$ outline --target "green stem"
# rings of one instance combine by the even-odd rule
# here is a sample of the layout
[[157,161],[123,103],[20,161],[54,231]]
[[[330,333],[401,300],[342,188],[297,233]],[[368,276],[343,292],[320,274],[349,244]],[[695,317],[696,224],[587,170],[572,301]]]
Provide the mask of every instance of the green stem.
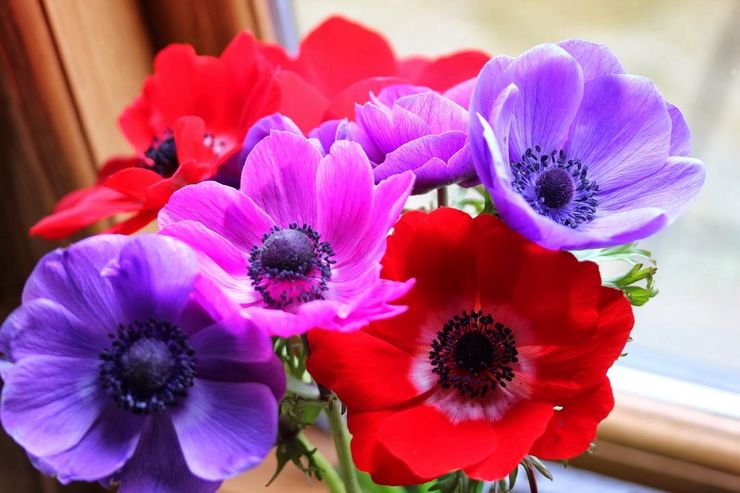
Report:
[[326,413],[330,424],[331,431],[338,457],[340,473],[346,487],[347,493],[362,493],[357,476],[351,453],[349,442],[350,438],[348,430],[341,414],[341,403],[333,394],[329,399],[327,403]]
[[318,469],[321,475],[322,480],[328,487],[331,493],[347,493],[347,491],[342,480],[330,462],[326,458],[310,441],[305,435],[304,433],[300,433],[297,438],[300,442],[304,444],[307,450],[316,450],[312,455],[312,457],[314,464]]

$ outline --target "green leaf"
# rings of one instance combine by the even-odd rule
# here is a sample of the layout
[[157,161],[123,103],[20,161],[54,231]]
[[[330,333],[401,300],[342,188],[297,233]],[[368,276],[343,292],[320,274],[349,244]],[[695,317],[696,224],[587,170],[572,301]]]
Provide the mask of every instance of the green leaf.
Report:
[[363,493],[404,493],[407,491],[405,488],[397,486],[388,486],[378,485],[373,482],[369,474],[363,472],[357,471],[357,477]]
[[308,481],[313,477],[320,481],[322,480],[320,469],[315,462],[313,456],[317,449],[309,450],[304,443],[296,438],[294,438],[278,444],[276,448],[277,465],[276,470],[266,486],[269,486],[278,476],[282,471],[288,462],[292,462],[295,466],[305,474]]

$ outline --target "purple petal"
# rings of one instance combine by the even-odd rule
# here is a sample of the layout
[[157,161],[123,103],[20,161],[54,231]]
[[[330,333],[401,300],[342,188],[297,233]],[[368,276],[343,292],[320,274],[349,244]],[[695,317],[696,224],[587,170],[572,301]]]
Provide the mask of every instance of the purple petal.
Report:
[[469,108],[473,92],[477,82],[477,77],[460,83],[446,91],[443,96],[453,101],[464,108]]
[[689,156],[691,152],[691,134],[688,126],[682,114],[678,108],[667,102],[668,111],[671,118],[671,138],[669,151],[669,155],[674,156]]
[[146,320],[150,317],[172,321],[176,319],[185,306],[192,291],[199,272],[195,252],[181,241],[162,235],[145,234],[134,237],[124,246],[117,260],[104,269],[103,274],[109,279],[130,322]]
[[568,241],[564,241],[562,248],[571,249],[583,249],[619,245],[648,237],[667,225],[667,216],[662,210],[655,208],[643,208],[619,212],[613,212],[596,218],[590,222],[581,226],[578,235],[573,235]]
[[283,131],[297,135],[304,136],[301,131],[290,118],[277,113],[260,118],[251,126],[245,137],[239,157],[239,162],[242,166],[248,155],[260,141],[267,137],[274,131]]
[[374,185],[371,164],[358,144],[342,141],[334,144],[330,154],[323,158],[318,169],[316,181],[318,193],[318,218],[317,229],[322,239],[330,244],[338,260],[343,257],[363,239],[359,235],[369,218],[372,205]]
[[558,45],[570,54],[580,65],[583,71],[584,82],[587,82],[600,76],[604,75],[623,74],[624,70],[621,64],[614,53],[607,46],[578,39],[570,39],[558,43]]
[[588,167],[588,178],[596,182],[602,193],[631,184],[658,171],[663,166],[668,155],[671,127],[671,121],[663,99],[653,83],[645,78],[628,75],[601,76],[586,85],[583,103],[573,124],[570,137],[565,149],[568,159],[578,159]]
[[199,222],[237,245],[243,250],[248,251],[252,246],[261,242],[262,236],[274,226],[273,220],[248,197],[239,191],[217,183],[209,181],[186,187],[174,193],[159,215],[159,226],[163,229],[178,221],[191,220]]
[[35,464],[45,473],[56,476],[59,481],[66,484],[72,481],[96,481],[109,476],[124,466],[134,453],[144,424],[144,418],[120,409],[111,403],[104,411],[76,446],[58,454],[44,457],[35,458]]
[[272,448],[277,437],[278,406],[274,395],[266,385],[252,383],[223,383],[196,379],[195,384],[189,390],[186,405],[172,412],[173,423],[188,467],[195,475],[210,480],[219,480],[236,475],[259,464]]
[[[37,298],[25,303],[10,314],[4,323],[0,332],[6,341],[6,351],[13,361],[37,355],[97,359],[101,350],[109,345],[108,332],[99,327],[92,327],[81,321],[67,309],[52,300]],[[111,327],[110,332],[116,328]]]
[[347,127],[349,123],[346,119],[336,119],[324,122],[320,126],[313,130],[308,134],[310,138],[318,139],[322,148],[322,154],[326,155],[335,141],[342,140],[346,140],[348,131]]
[[[316,215],[316,193],[315,184],[316,170],[322,154],[305,138],[280,131],[262,140],[249,155],[242,174],[241,191],[249,197],[279,225],[285,227],[293,223],[310,225],[315,223]],[[260,235],[266,231],[256,231]],[[243,228],[247,225],[238,225]]]
[[545,152],[562,148],[566,140],[569,127],[578,110],[584,91],[583,74],[578,62],[565,51],[555,45],[547,44],[530,49],[512,62],[506,74],[519,89],[520,95],[511,129],[510,156],[517,162],[526,149],[539,145]]
[[[408,170],[413,170],[417,178],[414,189],[415,194],[424,193],[434,188],[453,183],[462,178],[467,178],[475,174],[472,158],[465,162],[459,162],[460,166],[454,167],[448,167],[447,162],[462,150],[468,137],[465,132],[451,131],[436,135],[425,136],[405,144],[387,155],[385,161],[374,169],[375,180],[379,182]],[[422,167],[426,167],[426,172],[420,173]],[[433,164],[429,164],[431,160],[435,160]]]
[[432,159],[415,170],[414,173],[416,177],[414,193],[423,193],[445,185],[471,183],[467,186],[473,186],[480,183],[477,176],[471,154],[469,145],[465,145],[446,161],[436,158]]
[[167,416],[157,416],[150,418],[134,455],[117,477],[121,483],[118,493],[215,493],[222,481],[208,481],[194,475],[188,467],[184,459],[178,439],[171,421]]
[[619,211],[646,208],[655,208],[663,211],[667,214],[669,223],[682,213],[699,192],[704,182],[705,176],[705,169],[702,162],[696,159],[676,156],[668,158],[666,165],[658,172],[629,186],[602,197],[600,206],[605,210],[612,211]]
[[249,315],[256,325],[273,336],[286,337],[303,333],[315,328],[338,329],[339,325],[335,321],[337,314],[342,305],[334,301],[324,300],[316,300],[299,305],[295,310],[295,313],[255,306],[248,308]]
[[399,99],[406,96],[423,93],[431,91],[431,89],[426,87],[407,84],[395,84],[383,88],[377,97],[371,97],[371,99],[375,104],[384,105],[390,107]]
[[108,330],[116,327],[122,318],[121,312],[108,281],[99,274],[111,259],[115,258],[123,246],[129,241],[129,237],[121,235],[98,235],[80,241],[63,250],[58,249],[44,256],[39,262],[26,283],[22,298],[24,303],[36,298],[45,298],[53,300],[64,306],[92,329],[97,328]]
[[372,144],[380,153],[385,154],[397,148],[404,143],[431,133],[429,126],[422,118],[395,104],[391,109],[370,103],[360,106],[356,106],[356,122],[363,130]]
[[185,242],[195,249],[201,272],[220,288],[235,302],[239,304],[249,304],[259,297],[251,287],[251,280],[248,275],[248,262],[249,250],[241,249],[219,234],[209,229],[203,224],[192,221],[181,221],[163,228],[160,233],[164,235],[171,236]]
[[465,108],[449,99],[433,91],[401,97],[394,104],[419,117],[427,124],[431,133],[438,134],[449,131],[454,130],[465,132],[467,125],[468,112]]
[[46,356],[34,356],[24,358],[3,373],[5,384],[3,389],[1,415],[4,429],[33,456],[42,456],[60,453],[74,446],[79,442],[102,412],[109,399],[101,390],[99,380],[99,370],[95,360]]
[[340,296],[351,300],[351,309],[340,310],[336,330],[347,332],[358,330],[366,326],[372,321],[382,320],[394,317],[406,311],[407,306],[392,304],[410,291],[416,280],[411,279],[404,282],[392,281],[376,277],[371,289],[367,289],[366,283],[365,288],[351,292],[343,291],[343,288],[352,287],[346,283],[341,286],[337,285],[333,286],[333,294],[338,297]]

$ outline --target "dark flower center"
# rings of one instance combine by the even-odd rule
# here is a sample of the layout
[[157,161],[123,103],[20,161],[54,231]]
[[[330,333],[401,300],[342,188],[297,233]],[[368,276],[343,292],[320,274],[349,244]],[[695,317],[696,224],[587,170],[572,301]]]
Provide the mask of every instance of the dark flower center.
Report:
[[329,244],[320,240],[319,234],[307,225],[290,224],[287,228],[275,227],[264,235],[260,246],[254,246],[250,253],[250,263],[248,272],[255,290],[259,292],[268,306],[275,308],[283,308],[291,304],[323,299],[323,294],[328,288],[327,282],[331,277],[334,252]]
[[536,182],[536,192],[539,199],[546,207],[555,209],[560,208],[568,204],[573,197],[575,189],[573,179],[566,169],[560,168],[551,168],[544,171],[539,177]]
[[511,330],[499,322],[494,322],[492,315],[483,315],[482,311],[464,312],[460,315],[456,315],[445,324],[432,342],[432,349],[429,356],[433,371],[439,377],[437,383],[444,389],[456,388],[461,397],[484,399],[489,392],[499,387],[505,388],[515,375],[511,365],[518,361],[515,341]]
[[145,153],[150,162],[146,162],[142,165],[151,170],[164,177],[169,177],[173,175],[178,168],[179,164],[174,136],[167,133],[163,139],[153,141],[149,148]]
[[536,146],[526,151],[519,162],[510,163],[512,174],[512,187],[525,198],[532,208],[540,214],[548,217],[561,224],[574,228],[593,219],[598,205],[599,186],[588,178],[588,167],[576,159],[567,159],[564,150],[553,151],[549,154],[542,154],[540,146]]
[[306,274],[311,267],[315,255],[314,244],[304,231],[296,229],[284,229],[273,232],[264,242],[261,251],[261,260],[263,267],[280,271],[286,271],[301,275]]
[[174,405],[179,397],[186,396],[188,388],[192,386],[195,373],[194,353],[185,336],[178,327],[166,321],[150,319],[145,322],[135,322],[127,326],[121,325],[110,346],[100,354],[101,361],[100,372],[102,386],[120,407],[138,414],[151,414],[168,409]]

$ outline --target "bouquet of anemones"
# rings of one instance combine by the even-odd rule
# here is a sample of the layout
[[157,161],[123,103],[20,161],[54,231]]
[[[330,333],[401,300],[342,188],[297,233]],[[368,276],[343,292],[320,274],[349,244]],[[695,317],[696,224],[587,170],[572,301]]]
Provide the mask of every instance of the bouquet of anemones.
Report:
[[[334,17],[306,37],[297,56],[241,33],[218,58],[196,55],[190,46],[174,45],[161,51],[139,97],[121,114],[120,125],[135,154],[106,162],[95,185],[69,194],[30,233],[59,239],[111,215],[119,220],[110,230],[45,255],[27,280],[21,303],[0,329],[3,428],[26,450],[34,466],[61,481],[96,481],[128,492],[214,492],[223,480],[256,466],[275,446],[279,469],[290,461],[335,492],[371,491],[371,482],[383,485],[425,485],[414,491],[509,492],[521,466],[533,486],[537,470],[548,474],[541,460],[567,460],[588,450],[614,403],[607,371],[623,352],[633,325],[632,308],[655,296],[651,258],[633,244],[671,224],[697,194],[705,178],[702,162],[690,157],[690,133],[682,115],[647,78],[627,74],[608,47],[577,39],[537,46],[515,58],[470,51],[435,59],[397,59],[383,37],[351,22]],[[337,473],[303,432],[325,414],[340,458]],[[646,257],[615,277],[603,280],[595,259]],[[405,210],[410,196],[436,190],[436,209]],[[159,232],[126,237],[157,219]]]

